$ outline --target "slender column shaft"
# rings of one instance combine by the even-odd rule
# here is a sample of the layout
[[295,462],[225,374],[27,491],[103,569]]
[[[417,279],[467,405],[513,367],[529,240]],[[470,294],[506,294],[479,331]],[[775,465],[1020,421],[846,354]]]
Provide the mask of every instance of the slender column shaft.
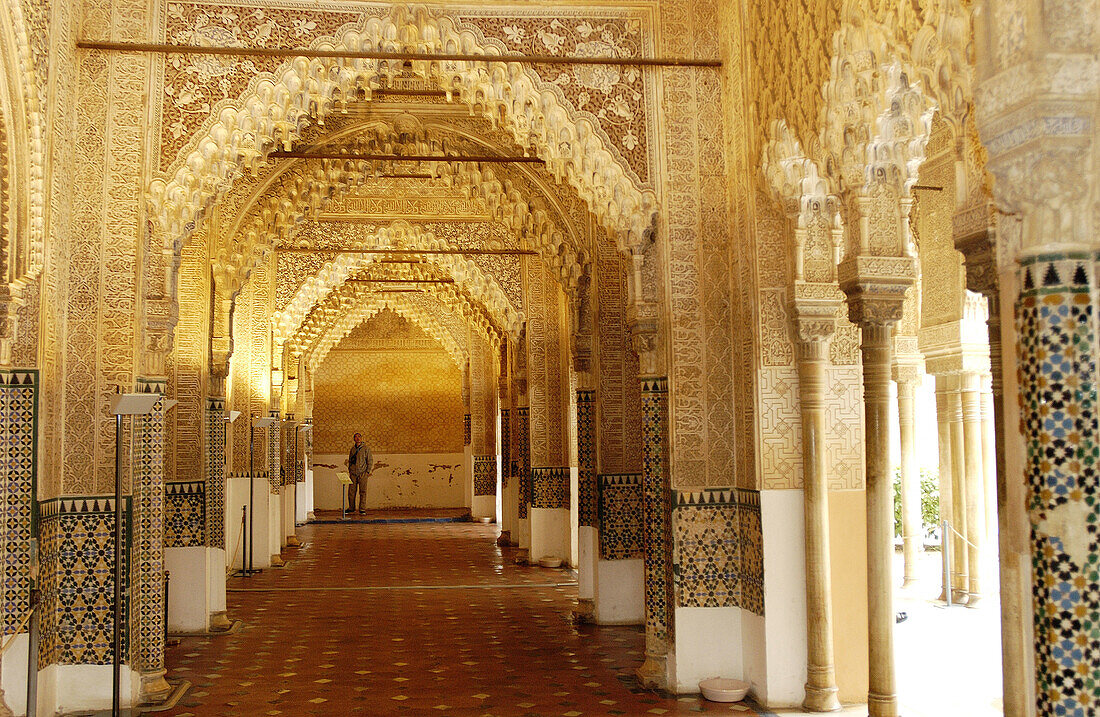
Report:
[[894,670],[893,627],[894,623],[892,567],[893,541],[893,490],[889,467],[889,394],[892,326],[888,324],[867,323],[862,325],[862,350],[865,401],[866,443],[867,558],[868,562],[869,678],[868,710],[871,717],[898,717]]
[[915,396],[916,382],[912,380],[899,380],[898,385],[899,427],[901,459],[900,465],[904,572],[904,586],[911,585],[918,580],[918,565],[923,536],[921,516],[921,497],[920,478],[916,463],[915,418]]
[[985,527],[984,505],[985,505],[980,406],[980,374],[971,372],[961,375],[961,398],[965,451],[965,475],[967,535],[966,547],[968,558],[968,606],[974,607],[981,599],[981,573]]
[[[950,440],[949,377],[939,374],[936,378],[936,397],[938,440],[938,461],[939,473],[938,477],[940,500],[939,522],[941,526],[945,520],[953,522],[952,506],[953,502],[952,457]],[[947,542],[953,538],[949,535],[941,535],[941,560],[942,564],[941,575],[949,575],[952,567],[948,562]],[[946,601],[948,597],[948,585],[944,582],[939,599]]]
[[800,342],[799,375],[803,438],[804,509],[806,544],[807,638],[807,678],[803,708],[814,711],[832,711],[840,708],[834,663],[829,537],[827,456],[825,448],[826,420],[824,403],[825,369],[828,347],[827,339]]
[[951,533],[953,562],[952,575],[953,600],[962,603],[966,602],[968,594],[968,554],[966,542],[961,536],[967,535],[966,510],[966,478],[965,441],[962,416],[961,393],[959,387],[959,378],[954,375],[948,397],[948,403],[952,473],[952,499],[951,522],[955,532]]
[[997,512],[996,507],[996,443],[994,417],[993,396],[991,385],[991,377],[987,375],[982,377],[982,388],[980,397],[981,409],[982,458],[984,491],[985,495],[985,536],[987,540],[993,540],[996,533]]

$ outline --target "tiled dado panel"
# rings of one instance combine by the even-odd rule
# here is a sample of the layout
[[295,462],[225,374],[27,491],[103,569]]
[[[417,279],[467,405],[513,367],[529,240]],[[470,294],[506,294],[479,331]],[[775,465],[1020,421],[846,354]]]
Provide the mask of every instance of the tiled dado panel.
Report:
[[30,545],[34,527],[34,500],[36,493],[36,456],[38,372],[34,370],[0,371],[0,479],[0,512],[3,522],[3,583],[2,587],[3,635],[16,633],[30,609]]
[[226,400],[221,397],[209,397],[207,401],[206,416],[206,464],[205,513],[206,519],[205,534],[209,547],[225,549],[225,456],[227,423],[225,419]]
[[190,481],[186,482],[170,482],[165,484],[165,533],[164,544],[165,548],[178,547],[199,547],[205,545],[206,513],[206,484],[202,481]]
[[677,491],[673,493],[672,519],[674,543],[674,560],[673,569],[677,606],[682,607],[741,607],[763,615],[763,582],[762,541],[758,492],[738,489],[708,489],[700,491]]
[[672,549],[668,425],[669,415],[667,377],[642,378],[641,385],[643,444],[643,542],[645,566],[645,602],[647,650],[664,648],[674,635],[674,625],[670,618],[673,600]]
[[471,445],[472,437],[472,419],[471,414],[467,413],[463,415],[463,436],[464,446],[468,446]]
[[643,491],[641,474],[606,474],[598,477],[598,521],[600,557],[605,560],[619,560],[643,557]]
[[595,390],[578,390],[576,394],[577,408],[578,493],[578,518],[580,526],[597,527],[597,487],[595,449]]
[[532,501],[532,481],[530,461],[529,418],[529,407],[521,406],[516,408],[514,428],[517,432],[516,446],[518,455],[516,457],[519,494],[518,519],[528,519],[528,507]]
[[269,484],[272,493],[279,493],[283,482],[281,474],[281,423],[278,411],[272,411],[269,416],[274,418],[274,423],[266,428],[267,437],[268,457],[267,455]]
[[502,488],[507,488],[511,477],[511,433],[510,410],[506,408],[502,408],[500,412],[500,418],[501,434],[500,438],[501,454],[501,478]]
[[531,504],[533,508],[562,509],[569,509],[570,505],[569,478],[569,469],[561,467],[540,467],[531,469],[532,497]]
[[496,454],[480,455],[473,457],[474,496],[496,496]]
[[161,395],[149,415],[133,417],[136,457],[133,499],[133,551],[135,559],[132,564],[133,605],[130,627],[135,668],[145,671],[154,671],[163,667],[165,621],[164,560],[165,516],[164,509],[165,403],[163,399],[167,388],[166,380],[161,377],[138,378],[136,385],[138,392]]
[[[114,543],[114,499],[101,497],[69,497],[42,502],[39,507],[41,612],[41,644],[38,665],[43,668],[50,664],[110,664],[113,656]],[[123,550],[122,621],[123,655],[129,655],[129,607],[131,507],[128,496],[123,503],[122,546]]]
[[1100,701],[1100,640],[1100,495],[1100,433],[1097,422],[1097,382],[1098,326],[1095,273],[1100,255],[1068,253],[1022,260],[1022,291],[1016,307],[1022,419],[1027,450],[1026,475],[1029,487],[1034,596],[1038,710],[1041,715],[1090,715]]

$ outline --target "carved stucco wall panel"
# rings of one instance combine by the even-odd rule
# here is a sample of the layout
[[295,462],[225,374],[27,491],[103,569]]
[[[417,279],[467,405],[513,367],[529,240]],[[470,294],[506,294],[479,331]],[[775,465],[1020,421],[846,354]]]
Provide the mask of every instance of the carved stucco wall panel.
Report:
[[205,232],[199,232],[182,252],[182,259],[179,271],[179,315],[168,372],[169,394],[180,403],[166,416],[166,438],[170,447],[165,456],[165,481],[202,480],[204,475],[203,419],[206,408],[205,398],[210,349],[209,338],[211,281],[207,256],[207,238]]
[[[270,398],[271,339],[270,318],[274,303],[274,283],[269,266],[265,265],[255,269],[251,280],[237,297],[233,317],[234,350],[230,362],[230,383],[227,410],[240,410],[243,418],[232,424],[231,433],[233,439],[230,472],[241,473],[248,471],[249,458],[248,454],[250,423],[246,418],[250,415],[267,416]],[[254,470],[258,472],[267,469],[267,431],[257,430],[255,438]]]

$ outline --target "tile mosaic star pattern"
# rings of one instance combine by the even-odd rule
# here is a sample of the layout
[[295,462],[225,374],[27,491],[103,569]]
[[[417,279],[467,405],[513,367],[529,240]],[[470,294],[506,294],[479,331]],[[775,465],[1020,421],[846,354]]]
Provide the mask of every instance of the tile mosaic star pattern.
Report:
[[36,456],[38,371],[0,371],[0,482],[4,540],[2,598],[4,635],[13,634],[29,611],[31,579],[30,574],[30,544],[33,527],[33,504],[36,491]]
[[577,444],[578,466],[578,518],[580,526],[597,527],[597,497],[595,443],[595,390],[577,390]]
[[[42,669],[51,664],[110,664],[113,655],[114,529],[114,500],[102,497],[72,497],[45,501],[39,505],[41,613],[41,645],[39,665]],[[127,497],[123,507],[122,543],[123,547],[123,654],[129,655],[130,559],[131,505]]]
[[472,419],[471,414],[467,413],[463,417],[463,440],[465,446],[471,445],[472,437]]
[[496,464],[497,455],[492,455],[479,455],[473,457],[474,496],[496,496]]
[[645,608],[647,637],[659,644],[672,639],[672,625],[669,619],[672,601],[671,529],[667,423],[668,419],[668,388],[667,377],[642,379],[641,394],[643,417],[643,505],[644,510],[643,539],[645,561]]
[[501,478],[502,488],[507,488],[511,477],[511,433],[510,410],[504,407],[500,412],[500,417],[501,435],[500,439],[501,453]]
[[205,483],[201,481],[189,481],[187,482],[170,482],[165,484],[165,530],[164,547],[197,547],[205,545],[206,507]]
[[[133,504],[134,561],[131,578],[134,588],[131,632],[134,637],[132,658],[136,667],[144,671],[155,671],[163,667],[164,633],[164,561],[163,552],[165,535],[164,480],[165,414],[163,397],[148,415],[134,418],[136,446],[135,486]],[[137,392],[165,395],[167,386],[164,378],[144,378],[137,381]]]
[[[695,696],[674,697],[641,690],[632,672],[643,662],[643,631],[637,626],[575,626],[565,618],[577,604],[577,586],[564,573],[514,565],[511,550],[500,551],[493,545],[498,532],[494,527],[468,523],[307,526],[298,531],[305,547],[291,552],[288,567],[229,582],[228,614],[244,620],[244,627],[233,634],[204,638],[188,638],[168,652],[169,675],[194,683],[180,704],[162,714],[171,717],[211,717],[225,715],[337,716],[442,715],[503,717],[679,715],[707,713],[753,717],[768,714],[751,706],[708,703]],[[272,592],[234,592],[244,588],[283,588]],[[348,590],[309,590],[320,585]]]
[[[1100,621],[1100,434],[1097,419],[1097,373],[1098,327],[1095,268],[1100,255],[1080,254],[1037,256],[1021,261],[1023,289],[1016,307],[1021,390],[1022,425],[1027,446],[1026,476],[1029,486],[1035,619],[1036,662],[1046,667],[1037,673],[1037,704],[1039,715],[1091,716],[1100,702]],[[1064,526],[1075,526],[1071,535]]]
[[532,485],[530,461],[529,418],[529,408],[525,406],[520,406],[516,408],[514,429],[517,433],[516,441],[517,451],[516,461],[518,470],[519,494],[518,519],[528,519],[528,510],[532,500]]
[[674,491],[672,518],[675,551],[673,570],[678,607],[742,607],[763,615],[762,555],[759,510],[759,493],[755,491],[730,489],[709,489],[701,491]]
[[224,418],[226,406],[225,398],[219,397],[211,397],[207,399],[206,412],[206,491],[206,538],[210,547],[224,549],[225,545],[224,515],[225,503],[225,456],[227,423]]
[[605,560],[643,558],[643,491],[641,474],[610,474],[598,476],[598,517],[600,557]]
[[568,509],[570,500],[569,489],[569,469],[562,467],[539,467],[531,469],[531,477],[532,493],[531,504],[532,508],[561,509]]

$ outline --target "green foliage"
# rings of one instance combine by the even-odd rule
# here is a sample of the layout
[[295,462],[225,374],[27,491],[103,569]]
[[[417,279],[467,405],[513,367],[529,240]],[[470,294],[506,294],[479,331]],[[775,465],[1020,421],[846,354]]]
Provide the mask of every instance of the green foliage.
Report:
[[[920,469],[921,517],[924,539],[937,534],[940,520],[939,513],[938,471],[934,469]],[[894,478],[894,507],[895,537],[902,537],[901,494],[901,485],[900,468],[896,468]]]

